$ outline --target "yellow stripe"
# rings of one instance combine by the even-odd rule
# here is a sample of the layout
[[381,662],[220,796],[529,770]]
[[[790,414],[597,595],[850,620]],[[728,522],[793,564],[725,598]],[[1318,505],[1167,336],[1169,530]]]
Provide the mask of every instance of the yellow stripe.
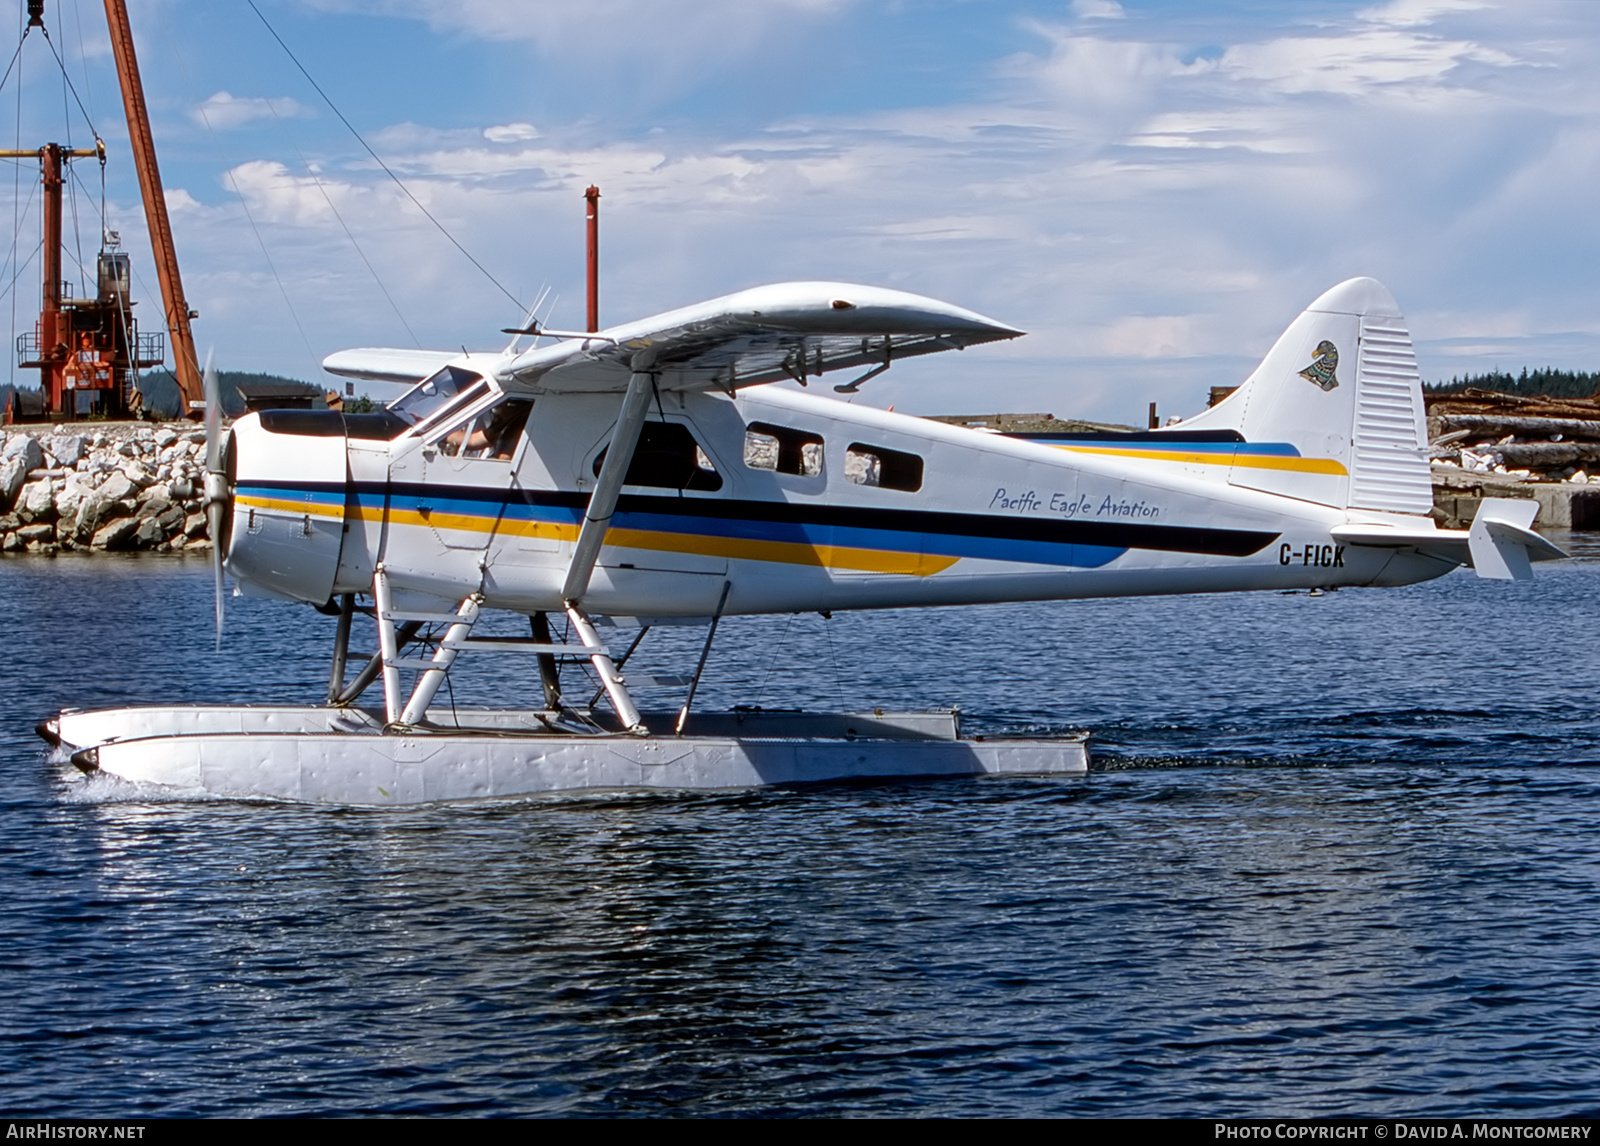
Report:
[[1146,450],[1112,447],[1096,447],[1073,445],[1060,445],[1055,448],[1070,451],[1135,459],[1164,461],[1195,465],[1220,465],[1345,476],[1349,472],[1341,463],[1333,459],[1247,454],[1236,455],[1170,450]]
[[340,519],[344,518],[344,507],[306,501],[295,501],[263,497],[255,495],[239,495],[236,500],[240,504],[250,508],[280,511],[300,515],[309,514],[316,517]]
[[391,524],[421,526],[427,526],[437,530],[448,530],[461,532],[496,533],[497,520],[493,517],[471,514],[454,514],[432,511],[425,515],[416,511],[391,508],[389,516]]
[[924,577],[939,573],[955,564],[958,557],[798,543],[679,534],[615,528],[607,534],[607,544],[617,547],[802,565]]
[[[959,557],[797,543],[742,539],[615,528],[607,531],[606,547],[718,557],[924,577],[936,574],[955,564]],[[391,509],[390,521],[395,524],[484,533],[494,530],[492,518],[432,513],[427,518],[413,511]],[[547,537],[559,542],[575,542],[579,526],[541,522],[504,521],[500,532],[510,535]]]
[[499,534],[521,537],[528,537],[552,540],[559,542],[576,542],[580,532],[580,526],[576,524],[564,524],[551,522],[504,519],[500,522]]

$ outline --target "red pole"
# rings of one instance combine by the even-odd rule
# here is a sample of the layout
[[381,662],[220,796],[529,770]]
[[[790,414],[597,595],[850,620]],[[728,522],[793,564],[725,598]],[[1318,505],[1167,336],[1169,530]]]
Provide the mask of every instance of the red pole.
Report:
[[598,186],[590,185],[585,192],[587,207],[587,332],[599,331],[599,300],[598,277],[599,237],[598,204],[600,193]]
[[60,310],[61,294],[62,168],[62,148],[52,142],[40,149],[43,214],[43,243],[42,247],[43,291],[39,328],[39,360],[50,364],[40,373],[46,411],[63,411],[71,418],[75,411],[75,395],[70,410],[62,385],[62,356],[58,352],[65,342]]

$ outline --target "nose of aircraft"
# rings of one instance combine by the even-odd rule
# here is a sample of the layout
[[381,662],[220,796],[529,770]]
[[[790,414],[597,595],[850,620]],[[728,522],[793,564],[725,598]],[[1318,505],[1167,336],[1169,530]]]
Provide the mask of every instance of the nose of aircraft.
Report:
[[242,593],[323,605],[331,598],[343,536],[347,489],[347,442],[343,420],[338,412],[275,410],[246,415],[233,425],[220,470],[208,479],[208,494],[221,520],[212,535]]

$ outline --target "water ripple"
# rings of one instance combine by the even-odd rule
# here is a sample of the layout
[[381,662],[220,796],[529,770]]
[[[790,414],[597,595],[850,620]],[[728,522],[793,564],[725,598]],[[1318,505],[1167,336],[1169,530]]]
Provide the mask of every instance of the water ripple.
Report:
[[[1097,730],[1097,770],[1089,777],[846,785],[719,794],[551,797],[383,812],[208,800],[76,774],[42,754],[30,723],[58,704],[299,699],[318,694],[331,622],[282,605],[236,601],[224,651],[212,650],[203,562],[0,561],[0,618],[14,636],[3,736],[0,1069],[8,1113],[19,1116],[342,1114],[781,1115],[1594,1115],[1600,1086],[1600,866],[1591,832],[1600,787],[1592,695],[1599,562],[1545,568],[1535,585],[1489,585],[1460,575],[1405,591],[1106,602],[865,616],[728,621],[702,693],[707,703],[961,705],[979,732]],[[463,702],[519,703],[527,682],[461,671],[454,684]],[[693,635],[667,633],[647,672],[675,670]],[[996,633],[1026,634],[1031,645],[997,663]],[[925,649],[948,649],[930,681]]]

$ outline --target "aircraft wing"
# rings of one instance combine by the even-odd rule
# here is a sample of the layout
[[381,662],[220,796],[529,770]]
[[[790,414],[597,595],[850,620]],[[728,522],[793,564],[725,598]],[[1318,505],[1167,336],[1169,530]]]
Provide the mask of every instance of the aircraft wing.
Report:
[[634,371],[654,372],[661,390],[693,391],[736,388],[789,379],[805,382],[827,372],[871,370],[904,358],[1020,336],[1020,331],[964,309],[906,292],[844,283],[802,282],[759,287],[601,331],[591,338],[577,337],[522,353],[498,367],[497,380],[509,392],[622,393]]
[[336,352],[323,360],[322,367],[328,372],[339,376],[392,383],[415,384],[463,355],[458,352],[369,347]]

